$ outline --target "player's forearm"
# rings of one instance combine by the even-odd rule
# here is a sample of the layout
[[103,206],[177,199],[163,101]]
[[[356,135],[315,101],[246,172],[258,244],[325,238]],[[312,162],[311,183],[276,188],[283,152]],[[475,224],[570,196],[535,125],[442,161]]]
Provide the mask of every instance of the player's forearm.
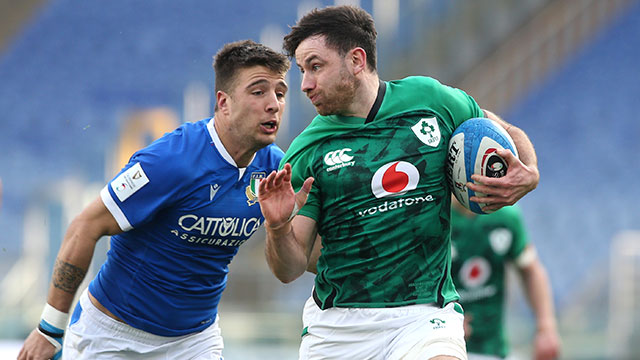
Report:
[[318,235],[315,240],[310,254],[306,270],[312,273],[317,275],[317,263],[319,258],[321,254],[322,244],[322,240],[320,236]]
[[527,293],[527,297],[535,315],[537,330],[534,339],[534,350],[536,359],[556,359],[560,350],[560,344],[555,317],[551,290],[546,271],[540,262],[536,261],[524,274],[525,278]]
[[552,296],[550,286],[546,272],[541,263],[537,262],[528,270],[524,274],[524,278],[526,286],[527,296],[531,307],[535,315],[536,323],[538,330],[549,330],[556,331],[556,323]]
[[49,291],[47,301],[51,306],[63,312],[69,312],[71,304],[79,287],[83,280],[89,267],[92,258],[96,243],[99,239],[101,235],[95,234],[91,234],[91,230],[86,229],[87,225],[81,220],[75,219],[68,228],[64,241],[59,251],[55,262]]
[[534,149],[533,145],[528,137],[524,131],[517,127],[512,125],[508,125],[506,129],[509,134],[513,140],[515,144],[518,151],[518,156],[521,161],[528,167],[537,173],[538,173],[537,156]]
[[266,240],[265,251],[267,262],[271,270],[278,279],[284,283],[288,283],[296,279],[304,273],[308,263],[308,255],[305,246],[296,238],[294,228],[290,222],[279,228],[275,229],[271,228],[267,225],[266,230],[267,235]]
[[509,134],[513,140],[518,151],[519,158],[526,166],[533,168],[537,173],[537,156],[532,143],[524,131],[517,127],[505,121],[495,114],[487,110],[483,110],[488,118],[501,124]]

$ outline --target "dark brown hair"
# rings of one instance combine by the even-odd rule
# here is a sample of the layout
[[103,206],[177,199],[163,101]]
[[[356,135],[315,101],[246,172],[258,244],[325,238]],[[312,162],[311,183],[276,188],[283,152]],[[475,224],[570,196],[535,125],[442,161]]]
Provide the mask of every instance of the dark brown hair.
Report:
[[321,35],[325,37],[326,44],[337,51],[342,56],[355,47],[360,47],[364,49],[367,55],[367,64],[371,71],[376,71],[376,33],[374,21],[370,14],[360,8],[351,6],[332,6],[321,9],[315,9],[304,15],[284,38],[283,49],[288,56],[294,58],[296,50],[301,42],[312,36]]
[[279,74],[285,74],[290,67],[290,63],[287,57],[283,54],[279,53],[268,47],[250,40],[245,40],[225,44],[214,57],[213,67],[215,72],[215,92],[220,91],[229,92],[233,84],[237,71],[244,68],[255,66],[263,66]]

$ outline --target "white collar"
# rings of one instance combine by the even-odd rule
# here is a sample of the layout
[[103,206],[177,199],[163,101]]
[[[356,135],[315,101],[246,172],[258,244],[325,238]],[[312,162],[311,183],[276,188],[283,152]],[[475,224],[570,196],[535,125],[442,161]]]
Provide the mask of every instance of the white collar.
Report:
[[[239,174],[239,180],[245,172],[246,168],[239,168],[221,141],[219,135],[218,135],[214,125],[214,118],[213,116],[207,124],[207,128],[209,133],[216,148],[226,162],[239,169]],[[255,153],[250,162],[251,163],[255,157]]]

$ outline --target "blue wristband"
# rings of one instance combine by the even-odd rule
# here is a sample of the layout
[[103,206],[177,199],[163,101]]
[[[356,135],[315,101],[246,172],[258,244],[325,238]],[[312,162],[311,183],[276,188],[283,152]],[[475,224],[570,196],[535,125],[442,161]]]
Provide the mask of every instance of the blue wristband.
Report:
[[56,327],[50,324],[44,320],[41,320],[37,327],[37,331],[48,341],[56,348],[56,350],[51,360],[60,360],[62,353],[62,347],[64,334],[64,330]]
[[64,330],[56,327],[50,324],[46,321],[42,319],[41,318],[39,325],[38,324],[38,329],[43,333],[54,338],[62,338],[64,335]]

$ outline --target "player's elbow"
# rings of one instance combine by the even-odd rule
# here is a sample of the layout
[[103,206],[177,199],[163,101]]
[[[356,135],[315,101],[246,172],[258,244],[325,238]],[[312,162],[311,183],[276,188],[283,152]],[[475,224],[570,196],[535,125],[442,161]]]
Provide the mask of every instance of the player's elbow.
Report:
[[305,271],[299,271],[293,268],[284,266],[280,264],[275,264],[269,261],[269,266],[272,272],[277,279],[283,283],[286,284],[290,283],[297,279]]
[[280,271],[276,271],[272,269],[274,274],[278,280],[280,280],[282,283],[287,284],[292,282],[298,278],[301,274],[302,273],[291,271],[282,270]]
[[292,282],[302,275],[305,271],[307,264],[306,257],[298,256],[295,252],[291,253],[282,254],[276,251],[274,247],[268,246],[270,245],[267,241],[267,245],[265,248],[265,252],[267,263],[271,271],[278,280],[285,284]]
[[288,284],[294,281],[297,277],[289,276],[277,276],[278,279],[284,284]]

